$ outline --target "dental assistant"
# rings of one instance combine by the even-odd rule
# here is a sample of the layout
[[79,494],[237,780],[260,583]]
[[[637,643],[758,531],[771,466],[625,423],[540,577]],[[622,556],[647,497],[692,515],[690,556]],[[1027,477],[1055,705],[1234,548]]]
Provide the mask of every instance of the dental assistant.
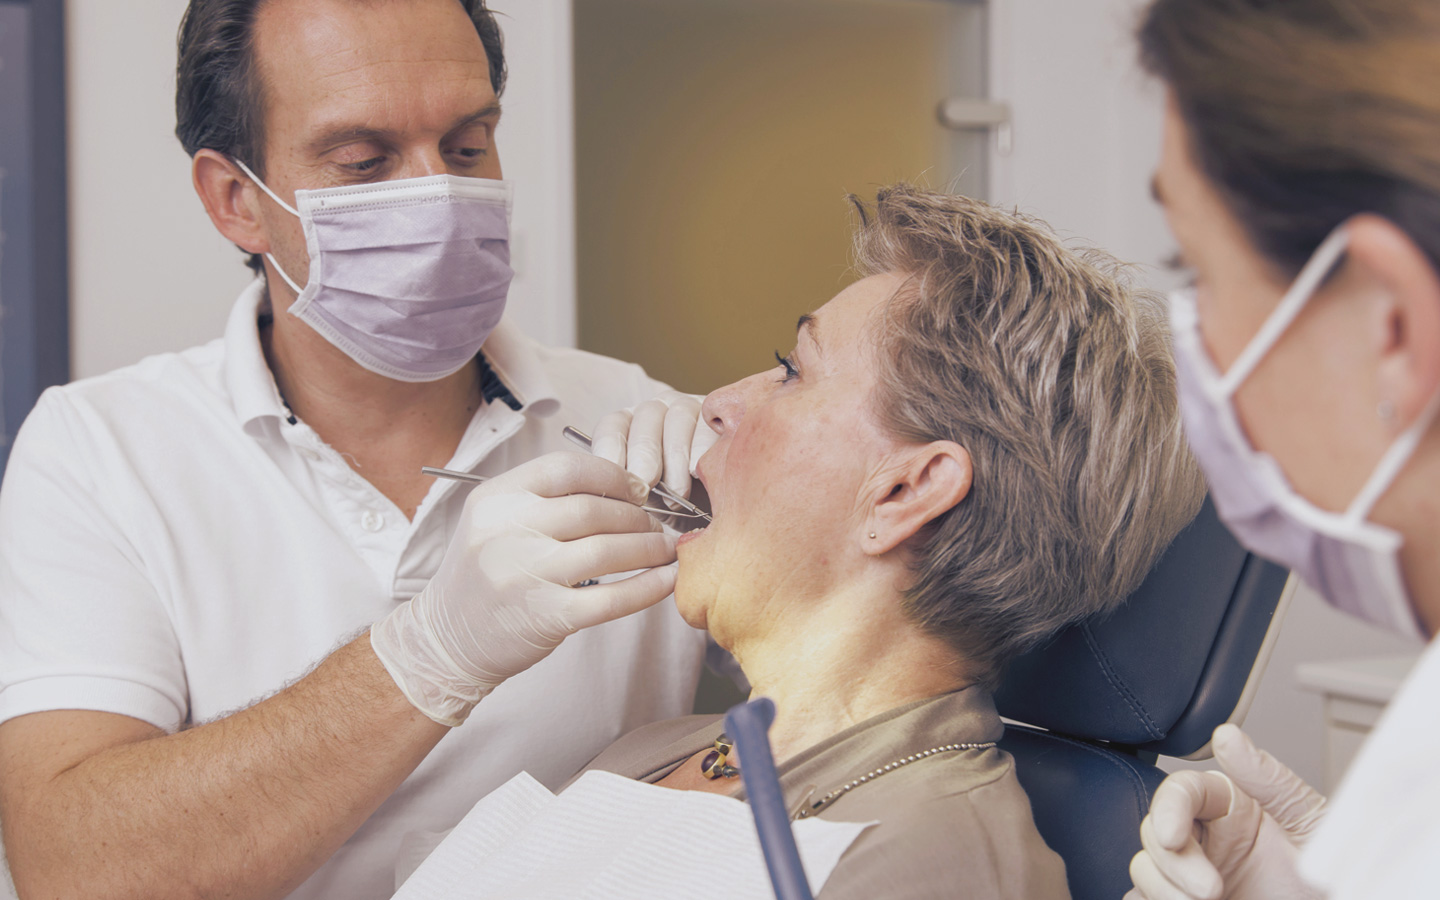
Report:
[[[611,463],[563,450],[562,425],[589,425],[619,407],[663,428],[665,408],[694,405],[688,398],[640,406],[665,388],[634,365],[536,343],[505,322],[510,194],[495,143],[505,69],[498,26],[481,0],[192,0],[180,30],[176,132],[193,159],[194,186],[217,230],[249,255],[259,277],[237,300],[221,339],[45,393],[20,433],[0,490],[0,818],[10,868],[20,897],[389,897],[400,834],[451,828],[476,800],[523,769],[555,785],[626,731],[689,711],[705,642],[664,599],[674,587],[674,543],[640,507],[649,487]],[[476,490],[420,475],[427,464],[493,477]],[[592,578],[645,569],[623,580],[572,588]]]
[[[1164,147],[1154,185],[1196,284],[1172,302],[1172,323],[1186,430],[1221,516],[1245,545],[1293,570],[1335,607],[1394,632],[1428,641],[1440,627],[1440,166],[1440,10],[1431,0],[1156,0],[1139,30],[1144,61],[1168,86]],[[1216,731],[1214,749],[1223,772],[1177,772],[1160,786],[1140,831],[1144,849],[1132,862],[1133,898],[1432,898],[1440,895],[1440,715],[1440,651],[1432,640],[1329,803],[1230,725]]]

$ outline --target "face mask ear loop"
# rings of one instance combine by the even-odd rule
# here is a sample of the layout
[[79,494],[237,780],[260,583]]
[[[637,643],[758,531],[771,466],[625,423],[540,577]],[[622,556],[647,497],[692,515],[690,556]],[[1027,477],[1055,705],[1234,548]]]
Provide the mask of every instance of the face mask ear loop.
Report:
[[279,197],[239,159],[232,157],[232,161],[258,186],[275,202],[288,212],[297,217],[301,217],[298,211]]
[[270,262],[280,276],[297,295],[303,294],[303,289],[293,280],[289,277],[271,254],[267,252],[265,256]]
[[[239,159],[232,157],[232,161],[259,187],[275,202],[288,212],[303,220],[298,211],[285,202],[279,197]],[[283,269],[268,251],[265,255],[280,276],[297,295],[301,294],[303,290]]]
[[1295,319],[1342,255],[1348,245],[1348,234],[1343,225],[1334,230],[1316,250],[1279,304],[1221,379],[1221,387],[1226,397],[1232,396]]
[[1388,489],[1419,445],[1440,411],[1440,391],[1429,401],[1416,420],[1395,441],[1383,456],[1370,477],[1345,513],[1347,519],[1356,522],[1364,521],[1377,501]]

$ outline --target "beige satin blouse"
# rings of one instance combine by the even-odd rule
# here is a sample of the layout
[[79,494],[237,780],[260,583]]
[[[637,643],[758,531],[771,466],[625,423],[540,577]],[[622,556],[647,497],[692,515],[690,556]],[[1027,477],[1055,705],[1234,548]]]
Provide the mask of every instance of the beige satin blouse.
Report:
[[[1069,900],[1064,864],[1039,835],[1009,754],[992,747],[941,752],[902,766],[847,791],[813,814],[842,821],[879,821],[855,841],[825,885],[817,900],[861,900],[958,897],[1015,900]],[[996,741],[1004,730],[988,690],[972,687],[890,711],[857,725],[777,765],[781,784],[792,817],[854,780],[895,761],[942,745]],[[650,783],[655,783],[716,739],[724,724],[719,716],[693,716],[648,725],[621,738],[587,766]],[[735,796],[744,799],[744,785],[738,781]]]

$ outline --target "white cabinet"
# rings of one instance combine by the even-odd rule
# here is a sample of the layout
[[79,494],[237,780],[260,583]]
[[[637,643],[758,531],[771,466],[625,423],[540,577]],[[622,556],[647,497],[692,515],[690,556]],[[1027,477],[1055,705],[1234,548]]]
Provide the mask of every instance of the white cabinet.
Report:
[[1418,659],[1418,653],[1393,656],[1300,664],[1295,673],[1301,688],[1321,694],[1324,702],[1325,740],[1324,793],[1333,791],[1387,705]]

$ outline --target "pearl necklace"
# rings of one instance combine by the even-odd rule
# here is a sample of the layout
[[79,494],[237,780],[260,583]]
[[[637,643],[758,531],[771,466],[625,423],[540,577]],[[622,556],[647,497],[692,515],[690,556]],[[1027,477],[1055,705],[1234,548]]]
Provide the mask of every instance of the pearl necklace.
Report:
[[972,743],[956,743],[939,746],[898,759],[876,769],[848,783],[826,795],[806,808],[802,809],[795,815],[795,819],[803,819],[816,815],[849,791],[882,775],[924,758],[943,752],[977,749],[988,749],[996,746],[996,741]]
[[[995,748],[996,742],[991,742],[955,743],[939,746],[898,759],[876,769],[834,790],[795,815],[795,819],[804,819],[816,815],[849,791],[882,775],[919,760],[944,752]],[[707,779],[732,778],[740,774],[739,769],[728,764],[727,757],[735,745],[723,732],[716,740],[713,747],[701,760],[702,773]]]

